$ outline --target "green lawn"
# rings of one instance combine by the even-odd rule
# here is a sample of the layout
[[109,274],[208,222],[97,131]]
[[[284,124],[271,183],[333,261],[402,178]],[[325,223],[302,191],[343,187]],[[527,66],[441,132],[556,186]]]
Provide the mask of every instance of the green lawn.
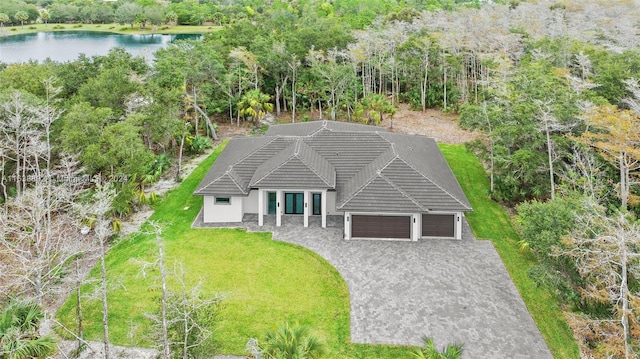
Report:
[[578,347],[559,307],[556,300],[545,290],[536,286],[527,274],[528,269],[537,263],[532,255],[519,251],[517,245],[519,238],[506,211],[489,197],[489,183],[486,173],[477,158],[465,149],[463,145],[453,145],[441,144],[440,148],[461,185],[475,211],[466,215],[477,239],[488,239],[492,241],[537,325],[551,350],[555,358],[579,358]]
[[[349,297],[346,285],[338,272],[321,257],[301,247],[271,240],[270,233],[248,233],[242,230],[226,229],[191,229],[190,225],[203,204],[201,197],[192,196],[192,192],[220,152],[221,146],[206,160],[175,190],[167,194],[164,200],[158,204],[151,219],[164,224],[164,236],[168,264],[181,263],[191,284],[202,281],[202,293],[210,297],[220,292],[224,297],[222,319],[217,335],[223,353],[242,355],[248,338],[260,336],[266,329],[275,327],[287,321],[309,325],[329,346],[332,358],[408,358],[407,347],[360,345],[349,344]],[[157,249],[153,238],[147,235],[140,235],[121,241],[110,250],[106,259],[110,283],[109,300],[110,339],[115,344],[130,346],[151,346],[150,323],[145,314],[158,310],[159,289],[158,271],[147,272],[147,277],[142,277],[140,261],[153,261]],[[86,337],[97,340],[101,338],[101,306],[97,300],[88,298],[83,303]],[[75,326],[75,297],[68,299],[58,313],[60,320],[71,329]],[[83,286],[83,293],[91,293],[96,282]],[[98,272],[96,267],[91,277],[98,278]]]
[[148,25],[145,29],[141,29],[136,24],[132,29],[130,25],[114,24],[59,24],[52,23],[48,24],[25,24],[25,26],[5,26],[2,30],[7,36],[39,32],[60,31],[87,31],[106,32],[124,34],[199,34],[211,32],[218,30],[220,26],[186,26],[182,25],[172,26],[159,26],[156,31],[152,31],[152,26]]
[[[308,324],[329,345],[331,358],[409,358],[409,350],[405,347],[349,344],[349,299],[347,287],[337,271],[320,257],[304,248],[271,240],[271,234],[229,229],[191,229],[190,225],[202,205],[202,199],[191,194],[221,150],[222,145],[210,156],[175,190],[167,194],[162,202],[158,204],[151,219],[165,224],[163,234],[169,264],[181,262],[192,285],[201,280],[203,294],[212,296],[219,293],[225,296],[222,322],[217,333],[222,351],[229,354],[242,354],[248,338],[260,336],[266,328],[272,328],[286,321]],[[556,358],[578,358],[578,349],[555,301],[550,295],[535,286],[525,272],[535,262],[532,257],[517,250],[517,236],[505,211],[488,197],[488,181],[479,160],[460,145],[440,146],[475,210],[466,216],[477,237],[492,240],[539,328]],[[110,333],[113,344],[132,346],[151,346],[149,323],[144,314],[156,311],[159,294],[157,271],[149,272],[146,278],[141,275],[140,260],[152,261],[157,250],[153,238],[143,235],[124,239],[110,250],[107,259],[110,282],[109,302]],[[100,305],[97,300],[88,298],[83,302],[86,338],[101,339]],[[60,310],[57,316],[68,326],[73,328],[75,299],[71,297]],[[83,286],[83,292],[89,294],[96,282]],[[98,277],[97,268],[91,276]]]

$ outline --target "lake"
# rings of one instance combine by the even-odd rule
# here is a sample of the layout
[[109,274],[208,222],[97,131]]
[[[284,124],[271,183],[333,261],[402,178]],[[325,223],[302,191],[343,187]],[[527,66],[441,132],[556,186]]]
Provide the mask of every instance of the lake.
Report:
[[54,61],[63,62],[76,60],[81,53],[89,57],[97,55],[106,55],[112,47],[122,47],[132,55],[145,57],[150,63],[153,58],[153,54],[157,49],[165,47],[173,41],[181,39],[197,39],[203,36],[198,34],[146,34],[142,35],[130,34],[122,34],[82,31],[70,31],[66,32],[44,32],[0,37],[0,62],[11,63],[27,62],[33,60],[41,62],[48,58]]

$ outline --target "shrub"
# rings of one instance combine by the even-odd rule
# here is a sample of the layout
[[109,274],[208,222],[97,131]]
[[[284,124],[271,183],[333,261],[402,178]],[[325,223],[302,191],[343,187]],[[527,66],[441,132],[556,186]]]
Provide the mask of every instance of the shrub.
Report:
[[211,148],[211,144],[209,138],[200,136],[196,137],[195,137],[191,143],[190,149],[192,153],[199,154],[204,153],[205,150]]

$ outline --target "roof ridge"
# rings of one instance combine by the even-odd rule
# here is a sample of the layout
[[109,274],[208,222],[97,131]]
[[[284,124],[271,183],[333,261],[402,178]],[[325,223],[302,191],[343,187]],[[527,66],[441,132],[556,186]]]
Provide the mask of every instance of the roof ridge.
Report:
[[[361,186],[352,193],[347,196],[341,204],[340,208],[352,199],[358,194],[374,180],[377,176],[381,176],[381,172],[395,159],[397,155],[394,150],[395,156],[389,159],[381,168],[377,169],[371,177],[364,182],[362,186]],[[368,166],[372,165],[376,160],[389,151],[384,151],[377,157],[363,168],[362,171]],[[357,174],[352,177],[352,180],[356,178]]]
[[[467,208],[471,209],[472,208],[461,201],[461,200],[444,188],[439,184],[414,167],[414,166],[407,161],[400,155],[399,154],[396,158],[402,161],[408,166],[421,176],[448,195],[452,198],[453,198],[460,204],[464,207]],[[455,174],[454,177],[455,179]]]
[[301,138],[299,136],[295,141],[295,146],[293,155],[296,156],[298,156],[300,149]]
[[[335,187],[335,182],[334,185],[330,185],[329,179],[326,179],[312,166],[296,153],[295,156],[302,162],[317,176],[323,180],[328,187]],[[333,167],[329,161],[325,158],[319,154],[312,148],[302,141],[302,139],[298,139],[303,145],[307,147],[317,155],[324,161],[328,163],[329,165]],[[334,183],[336,174],[335,167],[333,171],[334,177]]]
[[350,201],[361,192],[372,182],[378,177],[382,175],[378,172],[377,174],[368,179],[364,184],[350,195],[343,201],[339,204],[340,205],[336,204],[336,209],[341,209],[344,205]]
[[378,175],[394,188],[401,193],[406,197],[412,201],[417,207],[422,209],[426,211],[429,211],[427,210],[429,209],[424,206],[416,199],[408,193],[404,191],[405,190],[401,188],[388,178],[382,174]]
[[[253,182],[251,179],[249,185],[255,185],[261,181],[281,167],[289,160],[293,157],[296,156],[294,152],[291,156],[285,157],[285,159],[281,161],[278,165],[272,168],[268,171],[261,177]],[[294,142],[277,153],[273,158],[278,154],[282,153],[292,146],[296,146],[296,142]],[[267,161],[263,162],[263,164],[269,161],[268,159]],[[257,169],[257,167],[255,172],[254,170],[254,176]],[[259,165],[258,168],[260,167]]]
[[[243,157],[236,161],[235,160],[235,164],[238,164],[250,156],[254,154],[265,147],[281,137],[280,135],[273,135],[269,136],[262,136],[265,138],[270,137],[270,139],[261,146],[252,151],[248,153]],[[244,138],[248,139],[251,137],[245,137]],[[231,168],[234,165],[230,165]]]
[[[231,164],[225,173],[227,175],[243,194],[247,194],[248,192],[242,188],[236,179],[237,174],[233,168],[233,164],[232,166]],[[230,172],[233,171],[233,174]]]

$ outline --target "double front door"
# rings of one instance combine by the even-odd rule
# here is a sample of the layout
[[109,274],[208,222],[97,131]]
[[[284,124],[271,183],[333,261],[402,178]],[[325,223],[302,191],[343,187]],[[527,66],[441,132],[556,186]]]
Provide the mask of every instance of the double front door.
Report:
[[[284,192],[284,200],[285,214],[304,214],[304,193],[300,192]],[[321,215],[321,193],[311,193],[311,215]],[[268,214],[276,214],[277,200],[277,196],[276,192],[268,192]]]

